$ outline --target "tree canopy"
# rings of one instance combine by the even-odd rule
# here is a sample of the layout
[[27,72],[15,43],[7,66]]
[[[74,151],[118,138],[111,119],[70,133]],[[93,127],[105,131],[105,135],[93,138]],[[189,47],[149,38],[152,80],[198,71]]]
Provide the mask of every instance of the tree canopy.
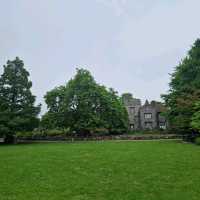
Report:
[[37,126],[39,121],[37,117],[40,111],[40,105],[35,107],[35,96],[33,96],[31,91],[32,83],[29,79],[29,73],[24,67],[24,62],[17,57],[15,60],[7,62],[7,66],[5,64],[3,73],[0,78],[0,135],[14,135],[18,131],[27,131],[32,130]]
[[192,117],[191,124],[192,128],[198,132],[200,132],[200,101],[198,101],[197,103],[196,101],[195,107],[195,111]]
[[96,83],[90,72],[84,69],[77,69],[77,72],[74,78],[69,81],[66,85],[54,89],[48,92],[45,96],[45,100],[48,108],[48,112],[43,116],[42,121],[42,126],[46,128],[52,128],[52,126],[55,128],[70,128],[71,131],[74,131],[78,134],[90,134],[94,132],[98,129],[107,129],[110,133],[113,132],[122,131],[127,129],[128,116],[125,108],[122,103],[121,99],[113,89],[109,89]]
[[190,132],[193,130],[192,123],[192,117],[195,112],[195,106],[196,102],[200,100],[200,38],[194,44],[185,59],[183,59],[180,63],[175,69],[175,70],[171,75],[171,81],[169,85],[170,87],[169,93],[167,95],[163,95],[163,99],[165,100],[165,103],[168,108],[167,114],[168,120],[169,118],[171,128],[183,132]]

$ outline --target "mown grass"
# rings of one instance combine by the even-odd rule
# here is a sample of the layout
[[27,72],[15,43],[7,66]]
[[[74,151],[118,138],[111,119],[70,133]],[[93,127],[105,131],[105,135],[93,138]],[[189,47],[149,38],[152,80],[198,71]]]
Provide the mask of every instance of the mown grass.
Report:
[[143,142],[104,142],[70,143],[36,144],[9,146],[0,146],[0,200],[84,200],[180,200],[200,200],[200,147],[198,146],[172,141],[171,142],[161,141],[152,142],[145,141]]

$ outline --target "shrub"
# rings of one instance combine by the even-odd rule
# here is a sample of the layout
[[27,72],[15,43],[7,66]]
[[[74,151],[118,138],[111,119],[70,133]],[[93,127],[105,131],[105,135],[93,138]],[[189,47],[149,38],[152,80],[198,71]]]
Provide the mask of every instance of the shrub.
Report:
[[126,129],[119,128],[115,128],[117,129],[112,129],[109,133],[109,134],[114,135],[122,135],[128,132],[127,131]]
[[139,133],[135,130],[129,130],[128,129],[127,134],[132,135]]
[[55,129],[51,129],[53,130],[49,130],[45,131],[46,135],[49,136],[64,136],[65,134],[63,130]]
[[25,132],[17,132],[16,135],[17,138],[28,138],[26,139],[31,138],[29,139],[37,137],[41,137],[45,136],[45,133],[39,130],[33,130],[35,131],[31,131],[27,132],[29,131]]
[[92,135],[99,135],[97,136],[102,135],[108,135],[109,133],[108,129],[104,128],[97,128],[92,131],[91,132]]
[[31,136],[36,137],[42,137],[46,136],[45,132],[40,130],[35,130],[31,133],[34,134]]
[[32,138],[33,136],[33,132],[17,132],[16,135],[17,138]]
[[16,137],[21,138],[32,139],[36,138],[40,138],[48,136],[50,137],[59,136],[65,136],[70,134],[70,130],[68,129],[56,129],[46,130],[42,130],[36,129],[36,130],[29,132],[18,132],[16,133]]
[[137,135],[139,134],[140,135],[146,134],[145,135],[147,134],[152,135],[167,134],[168,132],[164,130],[156,129],[154,130],[129,130],[127,133],[130,135],[136,134],[134,135],[138,134]]
[[47,136],[65,136],[70,135],[70,129],[68,128],[64,128],[66,129],[56,129],[46,130],[45,133]]
[[200,145],[200,137],[197,137],[195,140],[195,144]]

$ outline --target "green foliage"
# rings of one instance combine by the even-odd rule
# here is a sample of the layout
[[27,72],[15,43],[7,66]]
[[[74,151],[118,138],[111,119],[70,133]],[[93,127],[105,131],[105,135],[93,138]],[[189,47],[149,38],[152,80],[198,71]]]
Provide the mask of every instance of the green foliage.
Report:
[[45,100],[48,108],[48,112],[43,116],[41,122],[41,126],[47,129],[56,128],[60,128],[69,127],[71,131],[81,135],[85,135],[93,133],[98,129],[107,129],[111,133],[116,132],[116,129],[125,130],[127,129],[128,116],[125,108],[120,98],[114,90],[112,89],[107,90],[104,86],[97,84],[94,79],[91,75],[89,71],[82,69],[77,69],[77,73],[74,78],[69,81],[66,86],[62,86],[54,89],[45,95]]
[[161,129],[159,130],[160,129],[157,129],[153,130],[129,130],[128,133],[130,135],[157,135],[164,134],[168,134],[170,133],[166,130]]
[[101,136],[109,135],[109,133],[108,129],[104,128],[97,128],[93,130],[92,129],[92,133],[91,131],[92,135],[96,135],[100,136],[103,135]]
[[44,98],[47,105],[48,110],[49,110],[42,118],[41,122],[41,126],[46,129],[53,129],[59,127],[65,127],[64,124],[64,113],[63,109],[64,105],[62,105],[64,102],[65,89],[67,89],[63,86],[56,88],[47,93]]
[[195,111],[192,117],[191,125],[193,129],[198,131],[199,133],[200,131],[200,101],[198,101],[197,103],[196,101],[195,107]]
[[69,129],[52,129],[44,131],[45,135],[48,136],[66,136],[70,134],[70,133]]
[[162,96],[165,101],[165,103],[168,108],[166,114],[169,120],[171,128],[177,131],[184,132],[192,131],[191,126],[192,117],[195,111],[194,106],[196,102],[200,100],[200,40],[198,39],[194,44],[192,48],[189,52],[187,57],[175,68],[175,70],[171,76],[170,89],[168,94]]
[[64,128],[66,129],[51,129],[47,130],[49,129],[44,130],[40,129],[31,131],[21,131],[16,133],[16,136],[19,138],[26,138],[30,139],[34,138],[49,137],[60,136],[64,137],[68,135],[70,135],[70,129],[68,128]]
[[34,106],[35,100],[35,96],[33,96],[31,92],[32,82],[28,80],[29,75],[28,71],[24,67],[23,61],[17,58],[13,61],[8,61],[4,67],[4,71],[0,78],[0,135],[13,135],[19,131],[28,131],[33,129],[38,126],[39,120],[37,116],[40,111],[40,106]]
[[200,145],[200,137],[197,137],[195,140],[195,144]]
[[22,131],[24,132],[20,131],[22,132],[17,132],[16,135],[17,138],[32,138],[34,134],[33,131]]

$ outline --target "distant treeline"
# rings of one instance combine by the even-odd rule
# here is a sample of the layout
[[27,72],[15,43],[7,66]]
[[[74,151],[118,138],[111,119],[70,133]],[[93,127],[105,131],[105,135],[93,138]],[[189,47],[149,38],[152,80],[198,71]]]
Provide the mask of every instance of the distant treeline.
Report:
[[[0,137],[11,138],[20,132],[29,132],[36,129],[41,130],[67,130],[71,133],[82,136],[105,132],[107,134],[114,134],[123,133],[128,130],[128,115],[121,98],[113,88],[109,89],[97,83],[89,71],[84,69],[77,69],[76,75],[64,85],[55,88],[44,95],[48,110],[40,120],[38,116],[40,112],[41,105],[35,105],[35,97],[31,91],[32,83],[29,78],[29,72],[25,69],[23,61],[18,58],[12,61],[8,61],[0,78]],[[167,110],[165,114],[169,122],[171,131],[178,133],[198,134],[200,130],[200,39],[197,39],[185,58],[179,64],[171,75],[171,80],[169,84],[170,88],[168,94],[162,95]]]

